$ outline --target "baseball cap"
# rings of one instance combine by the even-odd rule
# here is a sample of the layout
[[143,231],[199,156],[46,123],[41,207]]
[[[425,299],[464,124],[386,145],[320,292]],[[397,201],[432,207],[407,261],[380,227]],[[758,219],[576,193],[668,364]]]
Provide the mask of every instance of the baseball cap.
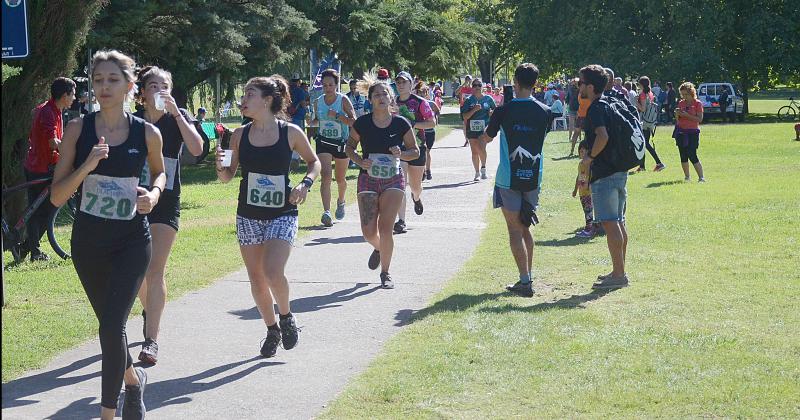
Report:
[[404,78],[410,82],[413,82],[413,78],[409,73],[405,71],[400,71],[395,78],[395,80],[402,78]]
[[198,113],[206,113],[206,109],[204,107],[200,107],[199,109],[198,107]]
[[389,78],[389,72],[388,70],[384,68],[380,68],[377,73],[377,77],[380,79],[385,79]]

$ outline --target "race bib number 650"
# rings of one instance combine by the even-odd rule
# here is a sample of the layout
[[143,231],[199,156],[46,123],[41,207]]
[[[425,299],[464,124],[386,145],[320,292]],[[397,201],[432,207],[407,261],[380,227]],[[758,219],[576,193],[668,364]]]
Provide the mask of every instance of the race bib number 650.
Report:
[[247,190],[247,204],[260,207],[271,208],[280,208],[284,206],[286,198],[286,183],[285,176],[281,175],[267,175],[250,172],[248,175]]
[[136,214],[137,185],[139,180],[135,177],[125,178],[112,177],[95,174],[90,174],[83,182],[81,203],[80,210],[85,213],[102,218],[116,220],[131,220]]

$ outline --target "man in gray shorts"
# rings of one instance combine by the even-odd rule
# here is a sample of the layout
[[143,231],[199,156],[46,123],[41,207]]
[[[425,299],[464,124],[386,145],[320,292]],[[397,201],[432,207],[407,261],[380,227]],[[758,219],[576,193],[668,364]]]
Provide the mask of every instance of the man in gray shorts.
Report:
[[552,113],[548,107],[531,96],[532,90],[538,78],[539,71],[535,65],[525,62],[516,68],[514,75],[514,90],[517,98],[506,102],[491,115],[488,125],[480,140],[490,142],[500,132],[500,160],[495,179],[494,200],[494,208],[501,208],[508,227],[510,247],[519,271],[519,281],[507,286],[507,290],[525,297],[533,297],[532,279],[533,239],[529,227],[538,222],[535,211],[538,205],[542,167],[542,150],[545,136],[551,125]]

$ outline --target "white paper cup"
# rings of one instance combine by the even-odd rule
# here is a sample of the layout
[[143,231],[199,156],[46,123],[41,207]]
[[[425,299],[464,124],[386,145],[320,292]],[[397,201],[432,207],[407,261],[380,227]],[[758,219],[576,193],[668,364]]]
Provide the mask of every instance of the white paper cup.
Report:
[[166,105],[165,103],[165,99],[161,94],[160,92],[159,92],[155,94],[154,101],[154,105],[157,110],[164,110]]
[[224,149],[223,152],[223,158],[221,164],[222,167],[229,167],[231,166],[232,154],[232,150],[228,149]]

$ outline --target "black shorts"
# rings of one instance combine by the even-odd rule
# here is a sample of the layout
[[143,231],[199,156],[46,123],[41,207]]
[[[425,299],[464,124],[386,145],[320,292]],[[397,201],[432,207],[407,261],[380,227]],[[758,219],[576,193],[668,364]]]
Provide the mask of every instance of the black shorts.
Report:
[[426,163],[426,161],[427,149],[425,145],[421,145],[420,147],[419,145],[420,155],[417,159],[410,161],[406,162],[411,166],[420,166],[424,167]]
[[347,159],[348,157],[344,150],[346,145],[336,140],[329,139],[321,136],[315,136],[316,147],[316,151],[317,155],[325,153],[330,154],[337,159]]
[[425,131],[425,145],[429,151],[432,149],[435,142],[435,131],[429,132]]
[[157,204],[150,213],[146,215],[147,218],[150,224],[164,224],[173,228],[176,232],[179,230],[180,208],[180,197],[169,194],[162,194]]

